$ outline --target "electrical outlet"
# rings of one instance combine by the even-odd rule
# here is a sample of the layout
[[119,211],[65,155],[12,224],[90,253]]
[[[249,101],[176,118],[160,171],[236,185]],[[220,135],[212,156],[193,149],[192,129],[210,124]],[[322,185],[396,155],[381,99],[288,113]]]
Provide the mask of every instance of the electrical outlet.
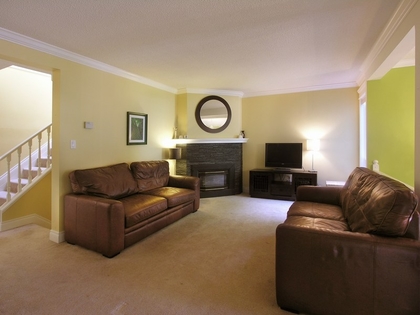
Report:
[[70,147],[72,149],[76,149],[76,140],[71,140]]

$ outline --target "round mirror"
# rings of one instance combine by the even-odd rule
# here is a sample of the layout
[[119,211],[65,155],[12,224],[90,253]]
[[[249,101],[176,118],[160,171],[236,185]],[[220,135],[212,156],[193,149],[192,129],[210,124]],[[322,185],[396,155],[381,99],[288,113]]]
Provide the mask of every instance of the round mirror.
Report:
[[195,117],[198,124],[204,131],[211,133],[217,133],[222,131],[227,128],[230,122],[231,118],[231,110],[229,105],[226,100],[218,96],[211,95],[204,98],[198,103],[195,114]]

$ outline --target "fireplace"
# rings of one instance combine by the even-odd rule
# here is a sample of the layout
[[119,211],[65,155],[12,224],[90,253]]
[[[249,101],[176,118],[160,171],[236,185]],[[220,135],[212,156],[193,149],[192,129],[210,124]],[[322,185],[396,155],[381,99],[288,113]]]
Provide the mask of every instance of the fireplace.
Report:
[[185,144],[177,144],[177,147],[182,148],[182,154],[181,159],[177,160],[176,165],[176,174],[181,175],[192,175],[200,178],[201,191],[200,196],[203,198],[238,194],[242,193],[242,143],[189,143]]
[[192,164],[191,167],[191,175],[200,178],[200,192],[201,197],[209,197],[230,195],[234,194],[235,182],[235,168],[233,164]]

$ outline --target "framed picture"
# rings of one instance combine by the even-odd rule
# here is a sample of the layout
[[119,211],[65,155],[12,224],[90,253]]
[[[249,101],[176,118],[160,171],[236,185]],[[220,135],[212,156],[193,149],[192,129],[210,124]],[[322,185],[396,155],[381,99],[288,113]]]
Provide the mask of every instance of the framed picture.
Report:
[[147,122],[148,116],[147,114],[131,112],[127,112],[127,145],[140,145],[147,144]]

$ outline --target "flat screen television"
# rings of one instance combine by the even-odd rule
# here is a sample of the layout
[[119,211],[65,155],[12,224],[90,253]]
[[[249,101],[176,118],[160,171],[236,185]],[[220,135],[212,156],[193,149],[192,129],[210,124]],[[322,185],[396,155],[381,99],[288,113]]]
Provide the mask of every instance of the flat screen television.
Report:
[[302,169],[302,143],[266,143],[265,148],[265,167],[283,168],[290,169]]

